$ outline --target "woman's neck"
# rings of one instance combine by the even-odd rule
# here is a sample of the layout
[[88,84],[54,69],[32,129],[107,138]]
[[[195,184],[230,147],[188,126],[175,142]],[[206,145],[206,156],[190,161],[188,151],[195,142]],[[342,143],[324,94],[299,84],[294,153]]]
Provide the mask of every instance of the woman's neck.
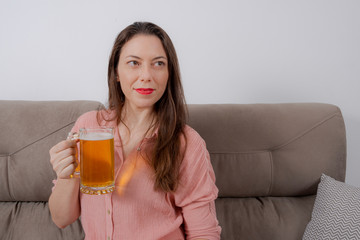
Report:
[[153,109],[147,108],[136,108],[132,107],[128,104],[125,104],[121,114],[121,121],[126,127],[130,132],[130,136],[131,135],[135,133],[142,133],[147,135],[151,133],[153,129],[150,129],[153,127],[155,115]]

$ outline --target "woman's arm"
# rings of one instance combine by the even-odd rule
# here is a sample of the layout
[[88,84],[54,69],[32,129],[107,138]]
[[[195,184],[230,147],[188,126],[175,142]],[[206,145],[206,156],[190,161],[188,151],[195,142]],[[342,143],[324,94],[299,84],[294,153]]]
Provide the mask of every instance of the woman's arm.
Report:
[[76,167],[75,157],[76,151],[76,141],[71,141],[67,140],[59,143],[50,150],[50,161],[57,175],[57,181],[49,200],[49,207],[53,221],[59,228],[64,228],[75,221],[80,215],[79,188],[80,178],[71,178],[69,177],[74,171]]
[[186,128],[186,148],[182,164],[180,170],[180,179],[179,186],[174,195],[175,199],[175,205],[181,208],[184,221],[184,227],[186,239],[195,239],[220,240],[221,228],[216,217],[215,200],[217,198],[218,190],[215,184],[215,175],[210,160],[209,152],[207,151],[205,141],[192,129]]
[[49,207],[51,214],[53,222],[60,228],[64,228],[75,221],[80,215],[79,190],[79,181],[78,177],[73,179],[59,179],[56,184],[56,186],[50,197],[49,202]]

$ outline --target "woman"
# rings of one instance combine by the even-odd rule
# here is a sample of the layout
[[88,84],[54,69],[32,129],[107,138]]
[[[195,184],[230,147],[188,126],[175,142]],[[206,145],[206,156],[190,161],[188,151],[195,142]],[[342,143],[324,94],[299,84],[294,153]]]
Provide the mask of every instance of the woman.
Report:
[[70,178],[75,168],[76,141],[65,140],[59,143],[50,150],[51,162],[57,175],[54,188],[49,200],[49,206],[53,220],[57,226],[63,228],[72,223],[81,215],[81,220],[87,239],[219,239],[221,230],[216,217],[214,201],[218,191],[215,185],[215,177],[204,140],[191,128],[185,124],[186,108],[176,52],[168,35],[159,27],[151,23],[143,22],[136,22],[123,30],[118,36],[113,46],[108,69],[109,109],[86,113],[78,119],[72,131],[77,132],[80,128],[89,127],[110,126],[115,128],[114,140],[115,144],[115,174],[116,190],[110,194],[95,196],[79,193],[79,178]]

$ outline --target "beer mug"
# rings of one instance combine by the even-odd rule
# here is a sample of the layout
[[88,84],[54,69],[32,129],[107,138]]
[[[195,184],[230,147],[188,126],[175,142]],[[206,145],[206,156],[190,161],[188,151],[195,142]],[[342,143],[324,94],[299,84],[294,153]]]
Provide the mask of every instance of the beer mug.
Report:
[[80,158],[78,162],[78,166],[72,176],[77,178],[80,174],[80,191],[86,194],[99,195],[113,192],[115,187],[114,182],[114,139],[113,128],[105,128],[83,128],[79,130],[79,133],[69,133],[68,139],[72,140],[79,139],[80,145],[79,154],[75,157]]

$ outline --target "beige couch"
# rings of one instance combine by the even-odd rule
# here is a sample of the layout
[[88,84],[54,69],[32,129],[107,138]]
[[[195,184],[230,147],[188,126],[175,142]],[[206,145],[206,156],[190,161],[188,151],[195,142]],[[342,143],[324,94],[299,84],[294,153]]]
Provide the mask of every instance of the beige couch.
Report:
[[[206,141],[216,175],[219,197],[216,202],[217,215],[222,229],[222,239],[283,240],[301,239],[310,217],[321,172],[344,182],[346,165],[346,143],[344,122],[339,108],[333,105],[313,103],[295,103],[293,104],[275,104],[189,105],[189,125],[196,129]],[[52,223],[47,203],[55,176],[49,161],[49,149],[56,143],[65,138],[78,116],[85,112],[98,108],[101,104],[97,102],[85,101],[49,102],[15,101],[0,101],[0,239],[47,239],[83,239],[84,235],[79,220],[65,229],[59,229]]]

